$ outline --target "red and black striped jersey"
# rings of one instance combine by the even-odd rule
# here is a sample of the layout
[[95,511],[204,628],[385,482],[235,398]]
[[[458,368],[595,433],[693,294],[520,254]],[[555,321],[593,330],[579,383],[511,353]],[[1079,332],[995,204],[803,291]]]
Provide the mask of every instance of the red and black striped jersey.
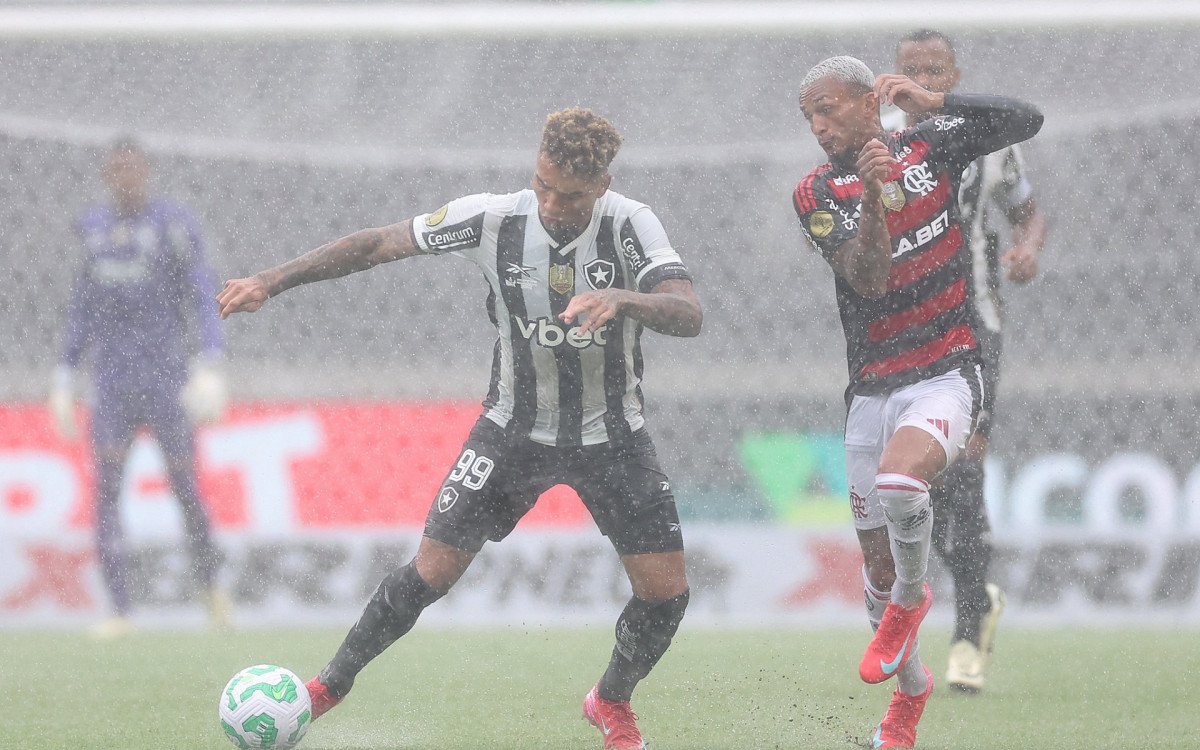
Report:
[[[970,257],[965,253],[958,202],[959,185],[964,169],[979,156],[1029,138],[1039,130],[1043,118],[1032,106],[1006,98],[947,94],[944,113],[906,131],[883,136],[896,161],[882,190],[886,224],[893,249],[886,294],[878,299],[860,296],[841,275],[835,276],[837,300],[847,342],[850,382],[847,395],[886,392],[978,361],[972,296],[968,292]],[[853,169],[825,163],[806,175],[793,191],[793,202],[806,238],[829,261],[845,242],[857,235],[863,186]]]

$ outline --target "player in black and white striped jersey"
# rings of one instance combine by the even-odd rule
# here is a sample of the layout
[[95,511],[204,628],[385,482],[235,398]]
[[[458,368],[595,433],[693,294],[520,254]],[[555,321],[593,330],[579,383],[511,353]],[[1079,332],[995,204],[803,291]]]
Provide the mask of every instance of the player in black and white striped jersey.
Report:
[[646,747],[630,707],[631,692],[665,653],[684,614],[689,597],[680,524],[670,484],[643,423],[641,335],[644,327],[672,336],[696,336],[703,318],[688,272],[650,208],[610,191],[608,168],[622,140],[609,122],[587,109],[572,108],[548,116],[529,189],[506,195],[471,195],[436,210],[383,228],[362,230],[253,277],[228,281],[218,298],[222,318],[236,312],[255,312],[270,298],[296,285],[339,277],[383,263],[423,254],[456,254],[480,267],[489,285],[488,309],[498,334],[489,391],[482,414],[431,506],[415,560],[386,577],[328,665],[308,683],[315,719],[338,703],[350,690],[359,671],[411,628],[424,608],[441,598],[459,579],[487,540],[503,540],[546,490],[559,483],[573,487],[616,550],[632,584],[633,595],[616,623],[616,642],[607,671],[584,699],[583,716],[602,731],[605,750],[633,750]]
[[607,323],[593,319],[576,326],[564,326],[561,317],[577,297],[594,291],[629,290],[650,293],[668,279],[686,283],[691,278],[651,208],[609,190],[595,201],[581,233],[571,238],[577,229],[556,232],[539,219],[538,183],[543,177],[535,173],[535,189],[504,195],[476,195],[458,199],[434,212],[413,218],[413,240],[422,253],[455,255],[470,260],[481,269],[491,289],[488,306],[499,334],[484,416],[509,432],[539,444],[566,447],[625,441],[644,425],[640,392],[641,364],[640,338],[643,321],[629,315]]
[[[1004,598],[1002,590],[986,580],[992,554],[989,523],[983,495],[984,474],[983,461],[989,441],[1001,365],[1002,323],[1001,277],[1025,284],[1037,275],[1039,256],[1046,238],[1046,220],[1036,204],[1019,146],[1013,145],[974,160],[964,172],[958,196],[964,237],[971,260],[971,290],[977,322],[975,329],[984,366],[984,400],[977,427],[961,456],[930,489],[935,511],[933,544],[954,580],[956,599],[956,624],[947,669],[947,684],[974,693],[983,688]],[[956,88],[961,76],[953,42],[941,32],[925,29],[908,34],[897,44],[897,71],[929,90],[943,94]],[[896,111],[883,125],[895,132],[917,124],[919,118]],[[999,213],[1011,226],[1014,244],[1002,251],[998,227]]]

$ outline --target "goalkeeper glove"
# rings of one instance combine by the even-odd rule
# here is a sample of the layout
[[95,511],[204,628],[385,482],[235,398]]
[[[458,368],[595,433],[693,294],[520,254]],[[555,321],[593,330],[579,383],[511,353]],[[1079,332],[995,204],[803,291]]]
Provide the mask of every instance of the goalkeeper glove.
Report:
[[183,405],[190,418],[197,424],[217,422],[223,414],[227,401],[227,393],[225,379],[215,364],[205,361],[199,361],[193,365],[191,374],[181,393]]
[[69,366],[61,365],[55,371],[51,383],[47,405],[56,431],[64,440],[74,440],[78,435],[79,431],[76,413],[75,397],[73,391],[74,372]]

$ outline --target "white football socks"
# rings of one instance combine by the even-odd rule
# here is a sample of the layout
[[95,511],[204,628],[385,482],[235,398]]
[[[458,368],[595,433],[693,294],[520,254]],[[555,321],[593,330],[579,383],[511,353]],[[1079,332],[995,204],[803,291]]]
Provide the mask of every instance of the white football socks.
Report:
[[895,566],[896,580],[891,593],[893,601],[902,606],[910,608],[922,602],[931,542],[932,514],[929,492],[929,484],[917,478],[902,474],[881,473],[876,476],[876,490],[886,515],[891,550]]
[[874,587],[868,576],[865,565],[862,572],[864,587],[866,609],[873,631],[877,630],[881,623],[885,608],[890,600],[890,592],[880,590]]

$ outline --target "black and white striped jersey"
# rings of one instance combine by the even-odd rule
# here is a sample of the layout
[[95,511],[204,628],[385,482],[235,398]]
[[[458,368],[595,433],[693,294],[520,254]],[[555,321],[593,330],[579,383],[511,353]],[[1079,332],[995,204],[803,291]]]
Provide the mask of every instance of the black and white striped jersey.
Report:
[[506,195],[480,194],[459,198],[431,213],[413,219],[414,240],[423,253],[458,255],[478,265],[490,286],[489,309],[498,332],[488,396],[484,402],[485,416],[511,433],[541,444],[568,447],[621,441],[643,426],[641,323],[621,316],[591,334],[581,334],[577,323],[569,326],[558,320],[573,295],[593,289],[620,288],[648,292],[665,279],[691,279],[677,252],[672,248],[662,224],[649,207],[609,190],[596,202],[589,225],[578,237],[562,246],[555,242],[541,225],[535,193],[529,189]]
[[975,160],[964,172],[960,189],[960,205],[963,225],[967,230],[972,266],[972,280],[977,312],[981,321],[988,330],[998,333],[1001,329],[1002,315],[1000,254],[1002,250],[996,213],[1003,218],[1031,198],[1033,190],[1025,174],[1026,169],[1018,146],[1014,145]]

